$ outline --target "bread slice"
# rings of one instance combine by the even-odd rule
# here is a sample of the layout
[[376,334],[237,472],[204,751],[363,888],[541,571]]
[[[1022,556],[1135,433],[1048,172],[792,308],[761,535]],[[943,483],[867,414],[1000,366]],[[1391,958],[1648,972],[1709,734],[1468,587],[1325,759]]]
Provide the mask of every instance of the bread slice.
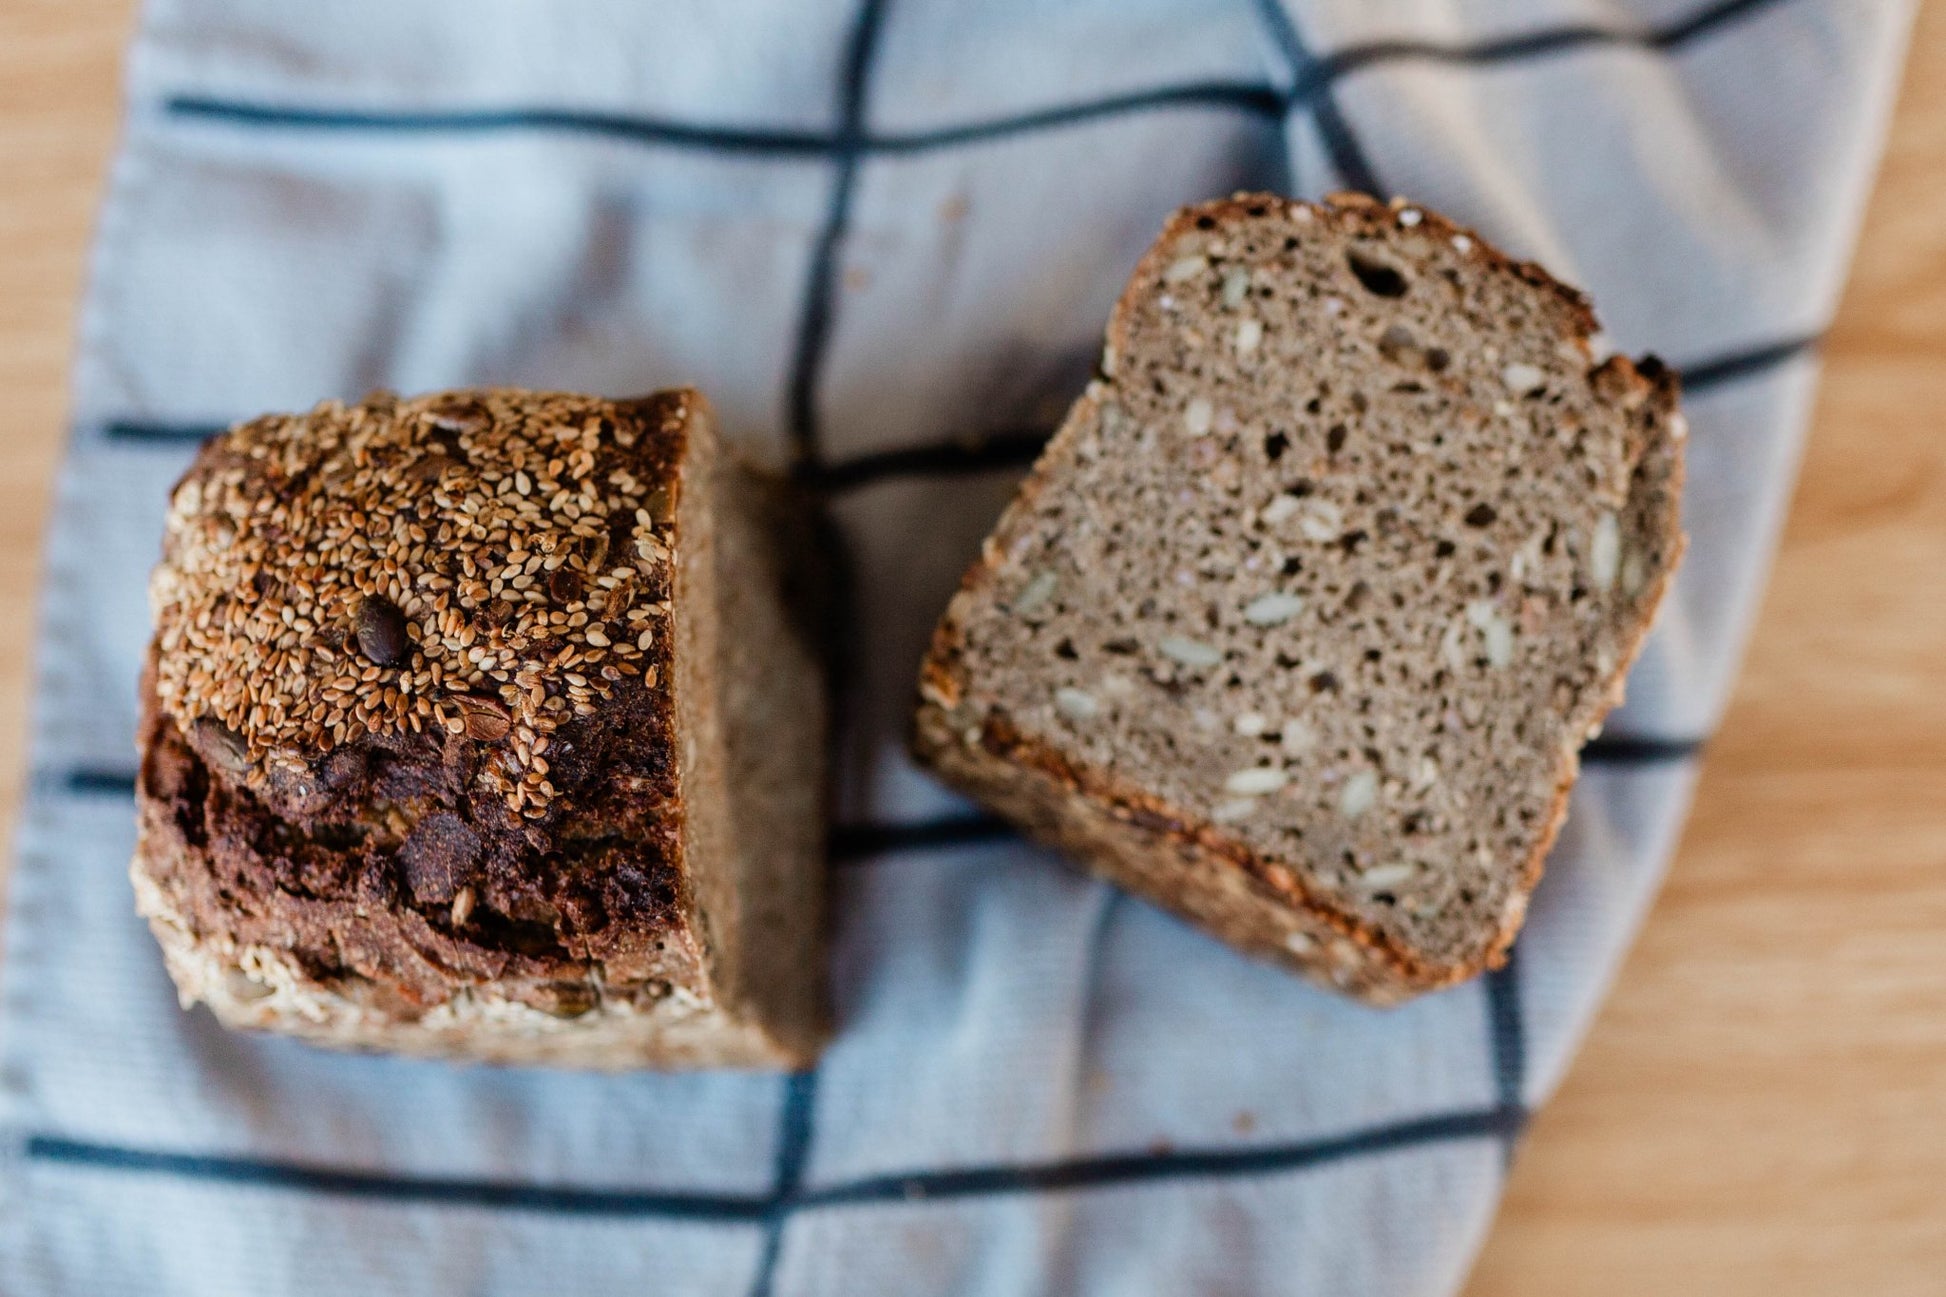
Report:
[[228,1025],[288,1032],[323,1044],[485,1060],[599,1067],[801,1066],[825,1038],[822,832],[825,699],[820,649],[801,602],[802,519],[781,486],[719,455],[706,402],[690,390],[619,402],[562,394],[490,389],[401,400],[389,395],[246,423],[211,442],[175,490],[152,590],[157,629],[145,678],[135,888],[185,1003],[203,1001]]
[[1595,320],[1581,295],[1425,209],[1346,194],[1319,205],[1245,194],[1178,213],[1140,264],[1112,316],[1101,368],[990,535],[938,627],[923,669],[914,749],[941,775],[1100,874],[1186,916],[1225,940],[1375,1003],[1458,982],[1500,961],[1519,926],[1578,771],[1577,751],[1614,704],[1683,546],[1678,517],[1684,431],[1674,375],[1657,362],[1598,357]]

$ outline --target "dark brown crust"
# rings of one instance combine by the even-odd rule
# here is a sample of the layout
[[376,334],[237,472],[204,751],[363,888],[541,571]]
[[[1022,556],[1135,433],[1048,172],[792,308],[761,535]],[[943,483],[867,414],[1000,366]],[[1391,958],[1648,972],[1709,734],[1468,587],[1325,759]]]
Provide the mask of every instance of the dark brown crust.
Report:
[[[587,800],[563,799],[577,811],[510,830],[477,815],[462,791],[478,758],[464,736],[394,753],[367,739],[356,746],[370,758],[356,783],[339,790],[345,804],[366,806],[424,798],[414,826],[405,835],[367,826],[369,817],[283,819],[245,787],[212,771],[159,707],[145,678],[138,804],[143,830],[138,865],[200,940],[285,951],[322,984],[358,984],[407,1017],[446,1002],[462,987],[490,983],[523,984],[522,1001],[553,1012],[587,1007],[590,972],[598,964],[617,993],[634,983],[659,993],[674,984],[704,990],[700,948],[689,926],[690,897],[679,849],[680,821],[654,797],[618,795],[613,784],[577,781]],[[636,684],[594,717],[573,727],[592,753],[627,745],[631,725],[653,732],[655,707]],[[463,887],[476,897],[458,924],[453,903]]]
[[[1653,626],[1653,620],[1688,543],[1680,525],[1680,505],[1686,470],[1680,402],[1680,375],[1651,355],[1636,363],[1617,355],[1597,370],[1597,381],[1612,384],[1618,400],[1639,402],[1639,426],[1643,443],[1631,485],[1630,502],[1647,505],[1643,531],[1659,539],[1667,555],[1635,600],[1644,613],[1631,624],[1631,634],[1619,652],[1608,695],[1591,721],[1595,726],[1623,700],[1623,687],[1629,667],[1636,660]],[[1536,849],[1522,868],[1520,895],[1530,895],[1543,876],[1546,859],[1564,822],[1572,789],[1579,776],[1578,754],[1564,765]],[[1514,914],[1497,935],[1484,967],[1499,968],[1519,931],[1522,914]]]
[[1006,716],[991,715],[983,722],[980,744],[990,754],[1046,776],[1068,794],[1092,799],[1108,806],[1111,815],[1151,835],[1196,850],[1245,871],[1287,903],[1308,911],[1325,925],[1364,948],[1392,972],[1400,983],[1429,988],[1454,979],[1425,963],[1387,935],[1360,925],[1312,894],[1297,877],[1205,821],[1199,821],[1159,799],[1102,772],[1074,765],[1044,741],[1021,733]]
[[[1356,967],[1329,969],[1320,957],[1245,939],[1219,921],[1197,920],[1216,935],[1379,1004],[1451,985],[1503,964],[1560,827],[1579,768],[1575,756],[1564,757],[1551,806],[1504,921],[1481,956],[1449,965],[1429,961],[1378,929],[1305,889],[1292,871],[1256,853],[1212,824],[1198,820],[1099,770],[1077,766],[1046,740],[1017,731],[1006,717],[982,717],[976,748],[1077,803],[1091,803],[1142,834],[1240,869],[1312,923],[1342,935],[1356,952]],[[1508,257],[1471,230],[1399,199],[1387,204],[1363,194],[1339,192],[1316,206],[1268,194],[1242,194],[1179,210],[1137,266],[1110,316],[1102,371],[1112,378],[1116,356],[1127,346],[1126,322],[1166,267],[1175,240],[1192,231],[1305,207],[1342,227],[1378,230],[1397,225],[1401,212],[1411,210],[1422,229],[1442,238],[1465,237],[1482,270],[1510,273],[1557,298],[1584,350],[1600,328],[1587,298],[1534,264]],[[1678,375],[1651,356],[1635,363],[1616,356],[1594,371],[1608,398],[1638,412],[1642,452],[1632,490],[1650,501],[1648,525],[1667,557],[1637,599],[1639,616],[1612,673],[1608,691],[1588,720],[1591,729],[1620,700],[1624,678],[1643,642],[1683,547],[1679,514],[1683,470]],[[965,695],[962,633],[954,617],[964,598],[994,579],[998,553],[991,540],[961,578],[960,591],[935,629],[920,675],[921,702],[911,744],[918,759],[977,795],[981,793],[954,746],[972,736],[953,734],[946,715]],[[1094,414],[1095,396],[1083,395],[1023,482],[1007,516],[1016,516],[1046,490],[1061,446]],[[1187,912],[1184,893],[1145,887],[1160,903]],[[1022,821],[1030,833],[1064,847],[1044,826]],[[1094,858],[1087,862],[1112,880],[1123,881],[1111,865]]]
[[[503,729],[450,733],[442,726],[376,733],[302,752],[304,773],[246,771],[220,729],[183,730],[157,701],[153,652],[143,688],[138,797],[143,830],[137,864],[196,938],[225,948],[266,947],[292,956],[318,983],[351,987],[405,1018],[446,1002],[467,986],[493,983],[536,1008],[569,1016],[590,1006],[596,969],[609,996],[662,995],[675,985],[708,994],[682,843],[673,711],[667,688],[646,686],[641,672],[618,677],[590,715],[570,719],[552,736],[548,776],[558,793],[542,815],[517,815],[480,776],[483,763],[508,741]],[[647,484],[679,488],[686,422],[668,416],[685,407],[674,393],[606,406],[609,416],[639,429],[628,464]],[[237,461],[221,437],[203,452],[184,480],[206,477]],[[663,635],[640,660],[667,677],[674,636]],[[487,606],[471,614],[478,627],[497,614]],[[277,481],[255,478],[264,492],[280,490]]]

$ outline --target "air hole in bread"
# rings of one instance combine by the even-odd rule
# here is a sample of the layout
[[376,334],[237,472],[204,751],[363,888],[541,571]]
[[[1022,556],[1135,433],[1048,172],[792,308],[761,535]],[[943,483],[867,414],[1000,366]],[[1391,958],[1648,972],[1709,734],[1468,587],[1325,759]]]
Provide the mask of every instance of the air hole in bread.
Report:
[[1366,290],[1380,297],[1395,298],[1404,296],[1409,288],[1409,280],[1401,270],[1362,248],[1354,247],[1347,252],[1347,261],[1352,272]]

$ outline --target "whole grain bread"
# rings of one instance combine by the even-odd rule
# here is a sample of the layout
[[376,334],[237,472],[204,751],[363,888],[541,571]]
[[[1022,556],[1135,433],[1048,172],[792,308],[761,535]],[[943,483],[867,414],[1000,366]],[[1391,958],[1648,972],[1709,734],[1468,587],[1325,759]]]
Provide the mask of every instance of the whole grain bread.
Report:
[[803,516],[781,486],[719,455],[706,402],[691,390],[617,402],[564,394],[485,389],[402,400],[387,394],[244,424],[209,443],[174,492],[152,593],[156,631],[144,680],[135,890],[185,1002],[204,1001],[226,1025],[285,1031],[323,1044],[487,1060],[601,1067],[801,1066],[824,1038],[822,802],[825,709],[820,653],[804,607]]
[[1578,772],[1578,750],[1614,705],[1683,546],[1678,515],[1684,433],[1675,375],[1656,361],[1601,356],[1595,319],[1584,297],[1426,209],[1344,194],[1319,205],[1242,194],[1178,213],[1136,270],[1110,321],[1100,376],[1082,396],[990,536],[939,624],[923,669],[914,750],[944,777],[1102,875],[1185,915],[1225,940],[1375,1003],[1454,983],[1499,962],[1518,929]]

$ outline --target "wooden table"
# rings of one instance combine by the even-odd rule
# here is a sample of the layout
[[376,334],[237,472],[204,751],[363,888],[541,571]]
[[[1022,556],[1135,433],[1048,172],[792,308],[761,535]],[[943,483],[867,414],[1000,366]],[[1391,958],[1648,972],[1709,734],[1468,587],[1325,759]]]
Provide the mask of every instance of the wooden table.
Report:
[[[1946,87],[1946,2],[1923,10],[1891,146],[1835,332],[1799,495],[1736,700],[1709,757],[1692,819],[1667,888],[1560,1096],[1539,1116],[1469,1294],[1937,1294],[1946,1291],[1946,589]],[[0,813],[11,823],[21,784],[37,549],[63,424],[65,374],[85,244],[115,124],[119,50],[129,21],[128,0],[0,0],[0,574],[0,739]]]

